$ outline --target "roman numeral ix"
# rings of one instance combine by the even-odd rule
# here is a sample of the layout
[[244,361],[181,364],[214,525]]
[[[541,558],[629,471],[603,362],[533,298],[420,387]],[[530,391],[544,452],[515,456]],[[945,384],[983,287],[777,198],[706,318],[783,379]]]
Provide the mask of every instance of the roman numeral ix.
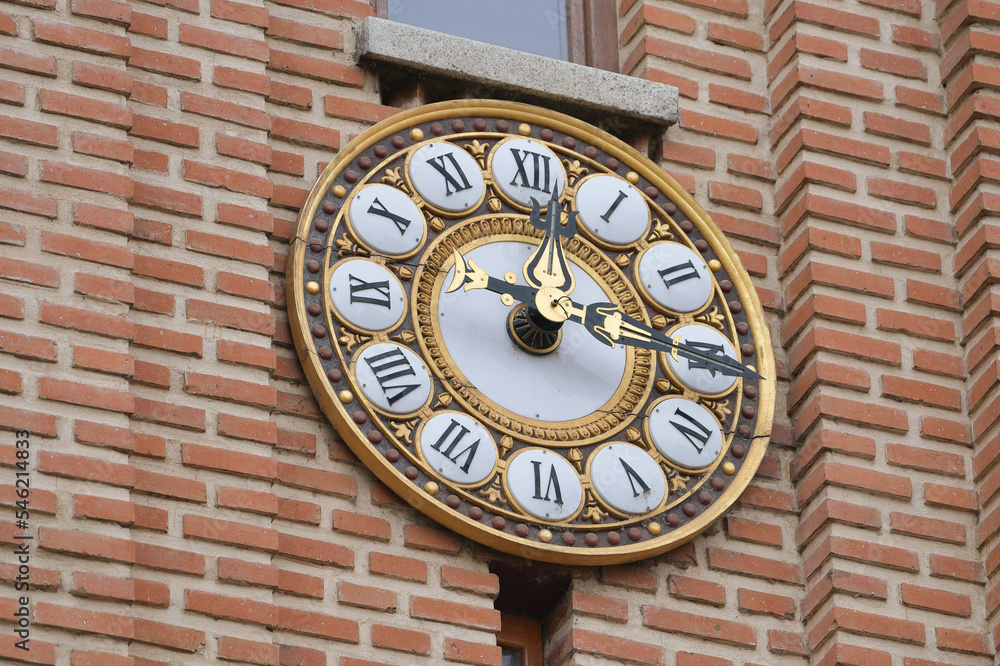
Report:
[[381,306],[386,308],[390,308],[390,289],[388,281],[382,281],[368,282],[349,273],[350,303],[367,303]]

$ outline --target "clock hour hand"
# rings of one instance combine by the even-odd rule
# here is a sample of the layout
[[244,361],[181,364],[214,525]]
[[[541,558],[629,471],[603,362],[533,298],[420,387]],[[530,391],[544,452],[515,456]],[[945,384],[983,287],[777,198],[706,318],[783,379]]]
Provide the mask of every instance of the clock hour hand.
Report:
[[617,342],[622,344],[668,353],[688,359],[692,368],[704,369],[713,374],[717,373],[727,376],[739,376],[763,379],[760,374],[725,354],[721,348],[700,348],[690,343],[678,342],[626,315],[613,303],[602,303],[580,306],[564,296],[553,305],[564,312],[567,319],[581,323],[594,337],[610,346]]
[[560,242],[560,237],[570,238],[575,236],[577,211],[569,211],[567,224],[564,228],[560,223],[562,208],[557,198],[553,197],[548,203],[545,222],[541,220],[539,202],[532,197],[533,210],[529,221],[536,227],[546,229],[541,243],[524,264],[522,271],[526,282],[531,286],[537,288],[551,287],[569,295],[575,287],[575,279]]
[[[458,250],[454,250],[453,255],[455,266],[455,276],[445,293],[450,293],[464,286],[464,292],[476,289],[486,289],[502,296],[508,296],[513,300],[506,305],[512,305],[515,300],[530,305],[534,304],[538,290],[527,286],[514,284],[492,277],[471,260],[467,262]],[[509,274],[512,278],[514,274]]]

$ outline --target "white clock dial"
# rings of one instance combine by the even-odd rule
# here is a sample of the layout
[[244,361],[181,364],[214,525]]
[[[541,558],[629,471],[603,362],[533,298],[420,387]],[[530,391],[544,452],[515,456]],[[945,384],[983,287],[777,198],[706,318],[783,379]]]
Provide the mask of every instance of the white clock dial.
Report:
[[666,495],[666,479],[658,464],[650,455],[635,445],[624,443],[613,443],[603,447],[593,455],[589,469],[590,477],[595,491],[606,503],[619,512],[631,514],[641,514],[649,512],[659,507]]
[[705,306],[712,297],[713,281],[710,270],[702,258],[688,247],[673,242],[663,242],[652,245],[641,254],[637,262],[637,280],[648,295],[658,304],[668,310],[685,313],[697,311]]
[[403,256],[413,252],[420,246],[425,234],[425,223],[422,213],[409,197],[395,187],[379,184],[375,184],[359,190],[350,203],[348,211],[348,219],[350,226],[361,242],[377,252],[397,256]]
[[429,400],[431,392],[431,377],[421,358],[408,348],[394,343],[376,343],[365,348],[356,354],[354,373],[360,390],[367,398],[381,409],[394,414],[407,414],[417,411]]
[[510,459],[505,476],[508,489],[513,500],[525,511],[538,518],[554,521],[565,521],[577,514],[583,503],[583,487],[575,468],[566,459],[550,450],[532,448],[523,450]]
[[585,179],[579,187],[575,199],[575,206],[579,213],[579,220],[582,226],[595,237],[608,243],[616,245],[630,244],[638,240],[645,234],[650,222],[649,210],[641,193],[633,186],[623,179],[609,175],[597,175]]
[[392,328],[400,322],[406,310],[406,299],[400,282],[390,271],[380,264],[363,259],[349,259],[334,268],[329,284],[330,296],[337,314],[354,327],[368,331],[380,331]]
[[434,416],[422,426],[418,439],[421,454],[426,462],[446,479],[461,485],[473,485],[484,481],[493,474],[498,457],[495,443],[489,432],[476,420],[460,412],[444,412]]
[[407,163],[407,171],[410,179],[420,196],[431,205],[441,210],[455,213],[469,210],[481,201],[485,192],[485,184],[482,171],[475,159],[459,146],[443,141],[435,141],[426,144],[415,151],[410,157]]
[[522,206],[532,207],[532,197],[543,207],[547,205],[549,199],[560,196],[566,180],[564,168],[559,159],[548,147],[529,139],[511,139],[503,142],[496,146],[492,152],[490,164],[496,184],[502,193]]
[[[718,394],[728,390],[734,385],[737,379],[736,375],[727,375],[706,363],[680,356],[675,359],[671,353],[666,356],[669,368],[681,383],[688,388],[703,394]],[[680,344],[711,356],[723,355],[733,362],[739,363],[733,344],[716,329],[698,324],[689,324],[676,329],[669,335]]]
[[[454,267],[442,283],[437,310],[442,342],[454,365],[480,393],[501,407],[522,417],[547,422],[562,422],[589,416],[607,404],[619,389],[626,371],[626,349],[620,345],[610,348],[592,337],[582,326],[567,323],[562,330],[562,341],[553,353],[542,356],[529,354],[511,340],[507,330],[507,317],[513,306],[504,305],[497,294],[484,290],[445,292],[454,277]],[[537,247],[523,242],[506,241],[487,244],[469,251],[464,256],[491,275],[503,275],[508,271],[518,271]],[[605,302],[612,299],[582,267],[576,266],[574,272],[577,281],[573,299],[581,303]]]
[[719,423],[711,412],[702,405],[683,398],[676,397],[665,399],[656,404],[650,412],[647,425],[650,437],[657,450],[671,462],[685,468],[693,469],[705,467],[715,461],[721,454],[723,443],[723,436]]

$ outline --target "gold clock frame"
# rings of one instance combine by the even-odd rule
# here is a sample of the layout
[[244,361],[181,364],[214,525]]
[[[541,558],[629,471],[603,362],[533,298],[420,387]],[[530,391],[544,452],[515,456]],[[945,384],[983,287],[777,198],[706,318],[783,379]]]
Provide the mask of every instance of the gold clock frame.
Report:
[[[325,169],[312,188],[299,216],[288,258],[287,300],[290,326],[300,362],[314,394],[325,415],[365,466],[398,494],[433,519],[464,536],[501,551],[538,560],[571,565],[604,565],[633,561],[665,552],[691,540],[724,514],[751,481],[765,453],[771,429],[776,395],[774,360],[770,337],[756,290],[727,238],[688,193],[657,165],[621,141],[587,123],[558,112],[513,102],[485,100],[456,100],[419,107],[402,112],[373,127],[343,148]],[[725,269],[744,308],[756,350],[756,370],[765,378],[758,385],[756,422],[742,463],[727,485],[725,494],[688,522],[665,535],[631,544],[587,550],[555,544],[548,532],[539,545],[491,528],[450,509],[385,461],[351,417],[341,395],[337,394],[328,380],[310,332],[305,305],[306,279],[302,272],[312,222],[323,199],[342,170],[354,161],[366,148],[420,124],[458,117],[494,116],[499,115],[513,123],[540,124],[571,136],[584,137],[589,144],[612,155],[627,156],[627,164],[673,203],[706,239]]]

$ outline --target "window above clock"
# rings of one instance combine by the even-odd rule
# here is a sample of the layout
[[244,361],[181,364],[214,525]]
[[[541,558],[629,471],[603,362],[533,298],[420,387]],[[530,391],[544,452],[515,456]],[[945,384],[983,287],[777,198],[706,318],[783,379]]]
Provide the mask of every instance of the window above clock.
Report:
[[[404,107],[457,98],[490,98],[534,103],[558,111],[569,113],[598,125],[623,139],[636,134],[656,133],[677,122],[678,92],[675,87],[575,62],[566,61],[375,16],[366,18],[356,29],[356,56],[360,64],[377,71],[384,104]],[[565,16],[569,36],[572,13]],[[568,49],[571,55],[575,51],[570,38]],[[550,25],[543,14],[538,20]],[[613,3],[605,0],[604,5],[613,7]],[[427,0],[434,3],[446,0]]]
[[394,21],[538,55],[615,72],[619,72],[619,54],[617,40],[617,17],[613,0],[508,0],[504,3],[488,0],[375,0],[376,16]]

